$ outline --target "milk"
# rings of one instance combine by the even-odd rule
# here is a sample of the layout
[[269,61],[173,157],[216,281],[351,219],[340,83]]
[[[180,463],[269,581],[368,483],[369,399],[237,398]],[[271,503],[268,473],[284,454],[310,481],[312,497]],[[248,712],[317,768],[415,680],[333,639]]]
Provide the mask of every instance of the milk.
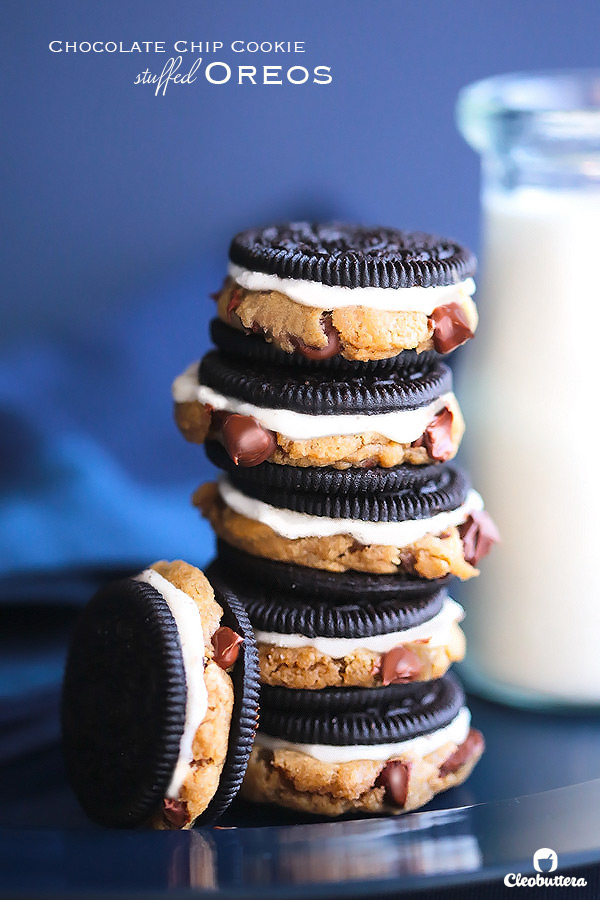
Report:
[[501,532],[502,541],[482,563],[482,577],[468,586],[468,614],[464,624],[469,639],[466,672],[489,689],[539,702],[600,703],[600,190],[549,190],[522,188],[511,191],[489,191],[483,198],[482,278],[479,294],[481,324],[463,376],[461,397],[468,426],[467,445],[472,476]]

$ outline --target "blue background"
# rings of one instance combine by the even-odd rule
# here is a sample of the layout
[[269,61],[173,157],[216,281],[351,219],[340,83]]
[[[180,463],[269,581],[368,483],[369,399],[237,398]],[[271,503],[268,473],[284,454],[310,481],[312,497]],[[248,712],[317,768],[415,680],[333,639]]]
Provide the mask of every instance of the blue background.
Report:
[[[445,0],[305,0],[298,4],[279,2],[139,2],[91,4],[4,1],[2,8],[4,106],[1,119],[8,156],[2,185],[3,245],[2,327],[0,334],[0,569],[11,570],[79,561],[141,560],[159,556],[183,556],[203,563],[209,554],[209,534],[189,505],[188,495],[208,471],[199,448],[185,444],[172,425],[169,386],[172,378],[207,347],[208,294],[221,283],[230,234],[252,224],[294,217],[341,218],[430,229],[456,236],[478,249],[478,163],[455,130],[452,113],[458,89],[472,80],[507,70],[597,65],[600,4],[592,2]],[[202,76],[191,86],[172,85],[158,98],[150,86],[133,86],[135,75],[146,67],[159,72],[170,54],[50,53],[49,41],[193,41],[305,40],[305,54],[234,54],[225,49],[214,56],[231,64],[331,65],[334,83],[324,86],[209,85]]]

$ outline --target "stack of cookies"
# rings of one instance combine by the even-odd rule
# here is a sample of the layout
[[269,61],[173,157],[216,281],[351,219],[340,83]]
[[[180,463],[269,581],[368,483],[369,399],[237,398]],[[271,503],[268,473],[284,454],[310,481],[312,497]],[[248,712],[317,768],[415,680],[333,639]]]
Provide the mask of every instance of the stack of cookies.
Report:
[[465,653],[461,607],[448,595],[451,576],[467,579],[478,574],[476,565],[497,538],[496,529],[464,473],[449,462],[456,453],[465,427],[443,356],[473,336],[478,318],[473,300],[475,259],[462,245],[426,234],[334,224],[318,225],[301,222],[237,234],[231,245],[228,278],[217,296],[218,316],[210,327],[216,348],[174,381],[176,421],[187,440],[205,444],[209,458],[222,472],[217,482],[200,486],[193,500],[218,535],[218,555],[207,574],[220,595],[243,601],[258,640],[261,676],[261,718],[243,789],[248,798],[330,816],[352,811],[397,812],[418,808],[439,791],[464,781],[482,753],[483,737],[471,727],[462,687],[447,669]]

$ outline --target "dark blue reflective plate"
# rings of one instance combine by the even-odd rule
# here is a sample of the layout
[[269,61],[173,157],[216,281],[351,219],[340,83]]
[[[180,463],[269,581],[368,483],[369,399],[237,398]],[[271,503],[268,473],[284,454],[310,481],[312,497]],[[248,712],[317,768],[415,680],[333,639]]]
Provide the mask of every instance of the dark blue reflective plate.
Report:
[[177,897],[300,898],[367,896],[502,877],[508,872],[531,872],[533,852],[547,846],[558,852],[559,869],[600,859],[600,718],[587,715],[559,716],[517,711],[472,698],[473,723],[485,733],[488,749],[468,783],[437,798],[425,811],[396,818],[361,819],[327,822],[237,801],[220,827],[183,833],[119,832],[99,829],[84,818],[67,786],[58,745],[58,687],[68,632],[77,608],[107,572],[77,572],[47,577],[11,579],[0,583],[0,897],[164,897],[175,890]]

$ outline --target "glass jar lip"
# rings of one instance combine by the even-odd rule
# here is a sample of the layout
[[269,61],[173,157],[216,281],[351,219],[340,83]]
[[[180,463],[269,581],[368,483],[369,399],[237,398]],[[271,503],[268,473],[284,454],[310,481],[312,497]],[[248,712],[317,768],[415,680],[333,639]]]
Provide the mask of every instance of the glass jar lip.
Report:
[[508,134],[513,142],[530,141],[535,134],[535,141],[550,141],[555,145],[561,142],[577,140],[598,142],[600,138],[600,68],[524,71],[492,76],[468,85],[459,92],[456,108],[456,120],[459,129],[469,144],[480,152],[493,149],[501,132]]
[[600,68],[548,70],[513,72],[488,77],[468,85],[460,91],[459,102],[477,103],[491,114],[502,111],[538,113],[549,112],[600,111]]

